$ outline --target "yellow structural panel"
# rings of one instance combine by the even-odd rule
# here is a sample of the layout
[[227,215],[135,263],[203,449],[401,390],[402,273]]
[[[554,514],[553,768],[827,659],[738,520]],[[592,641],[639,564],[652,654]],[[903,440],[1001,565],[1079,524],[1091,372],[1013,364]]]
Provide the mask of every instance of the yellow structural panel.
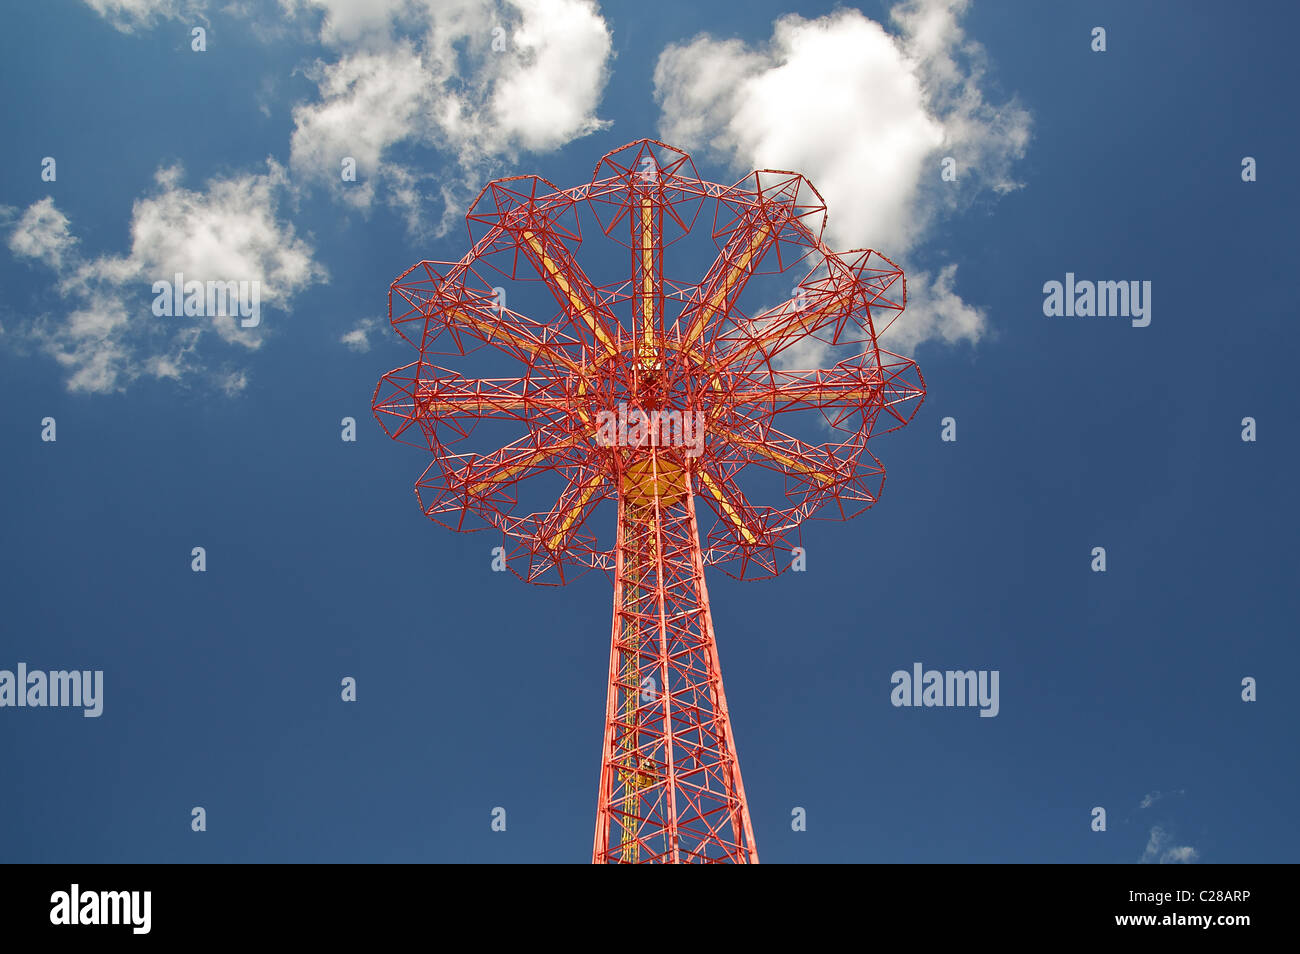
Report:
[[851,296],[845,295],[815,308],[810,308],[803,312],[787,312],[787,314],[799,315],[798,319],[792,322],[781,322],[775,321],[752,339],[744,342],[725,354],[725,361],[729,362],[749,354],[767,344],[772,343],[790,335],[794,331],[806,332],[815,321],[826,315],[851,305]]
[[571,504],[564,513],[558,524],[556,531],[548,540],[546,546],[552,550],[558,549],[565,541],[568,531],[584,508],[604,481],[606,476],[598,471],[590,477],[582,486]]
[[654,309],[654,230],[653,203],[651,198],[644,197],[640,200],[641,254],[642,288],[641,287],[644,360],[652,362],[655,346]]
[[771,391],[761,391],[749,396],[742,392],[736,394],[735,404],[744,404],[760,402],[776,403],[781,401],[798,402],[825,402],[873,400],[879,396],[879,388],[863,390],[840,390],[832,386],[810,386],[805,387],[789,386]]
[[561,444],[539,450],[518,459],[514,459],[510,464],[497,471],[490,477],[484,479],[468,487],[466,491],[468,496],[476,496],[486,490],[490,490],[506,481],[510,478],[545,459],[571,447],[573,442],[569,441]]
[[717,500],[727,518],[739,532],[744,542],[752,544],[756,538],[753,532],[745,526],[739,514],[735,508],[726,498],[722,490],[706,471],[701,470],[699,474],[702,482],[711,495]]
[[[453,318],[461,324],[508,344],[512,345],[529,354],[536,355],[543,352],[543,346],[533,340],[516,334],[504,327],[502,322],[494,322],[467,308],[448,309]],[[575,373],[579,373],[579,367],[556,349],[552,348],[544,351],[545,357]]]
[[524,240],[539,258],[543,272],[547,277],[558,286],[574,311],[582,316],[584,320],[597,339],[611,355],[618,353],[614,343],[594,312],[594,302],[587,303],[573,286],[558,265],[546,254],[543,244],[535,232],[526,230],[521,233]]
[[[452,413],[469,409],[480,411],[486,409],[506,411],[526,409],[538,405],[537,399],[509,398],[495,398],[489,395],[473,395],[461,400],[445,401],[423,401],[417,398],[416,405],[420,411],[427,414],[444,413]],[[556,407],[564,406],[562,402],[556,401]]]
[[621,491],[630,507],[651,507],[658,496],[661,507],[667,507],[680,501],[686,494],[686,471],[680,464],[667,457],[659,457],[656,462],[650,455],[639,457],[623,471],[623,483]]
[[709,319],[721,309],[732,289],[748,271],[754,259],[773,231],[770,225],[765,224],[756,230],[745,249],[730,268],[723,276],[712,295],[705,301],[695,316],[684,340],[684,348],[690,348],[703,332]]
[[759,455],[779,463],[788,469],[809,476],[823,484],[828,484],[833,482],[835,478],[815,468],[801,463],[768,445],[744,441],[731,435],[729,439]]

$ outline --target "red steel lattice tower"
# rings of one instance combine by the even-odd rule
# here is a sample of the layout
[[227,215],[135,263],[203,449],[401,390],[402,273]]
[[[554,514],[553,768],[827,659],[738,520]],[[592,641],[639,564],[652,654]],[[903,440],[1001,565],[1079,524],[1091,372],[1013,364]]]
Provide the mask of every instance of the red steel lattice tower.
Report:
[[[593,857],[596,863],[758,862],[722,679],[705,580],[706,565],[740,579],[772,577],[804,558],[799,527],[814,515],[846,520],[877,502],[885,472],[866,444],[871,435],[906,425],[924,398],[924,383],[914,362],[880,349],[877,338],[905,307],[905,280],[898,266],[872,250],[833,253],[821,240],[827,212],[818,192],[798,174],[764,169],[728,187],[699,179],[689,155],[654,140],[639,140],[603,156],[590,183],[564,190],[535,175],[495,180],[481,192],[468,213],[472,248],[459,262],[419,262],[391,284],[388,313],[395,331],[419,350],[419,359],[384,376],[374,392],[373,413],[390,436],[433,453],[415,488],[426,516],[457,531],[494,528],[504,535],[497,557],[526,582],[562,584],[587,569],[604,569],[614,580],[613,626]],[[471,376],[438,363],[447,357],[473,369],[493,358],[517,365],[511,377]],[[676,273],[704,255],[713,259],[704,275]],[[777,428],[802,425],[807,441]]]

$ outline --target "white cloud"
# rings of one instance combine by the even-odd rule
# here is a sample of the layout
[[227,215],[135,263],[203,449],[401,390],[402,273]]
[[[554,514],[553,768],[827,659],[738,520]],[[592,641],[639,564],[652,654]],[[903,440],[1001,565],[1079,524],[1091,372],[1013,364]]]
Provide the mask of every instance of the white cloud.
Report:
[[535,153],[552,150],[604,126],[593,114],[604,85],[611,46],[610,32],[593,3],[574,0],[510,0],[521,19],[511,38],[507,57],[488,60],[494,65],[490,104],[492,122],[479,131],[486,148],[498,153],[509,152],[516,144]]
[[134,359],[125,340],[126,311],[121,302],[113,299],[104,299],[91,302],[71,312],[60,325],[47,318],[39,319],[31,333],[32,340],[46,353],[55,359],[67,372],[66,386],[70,392],[105,392],[119,389],[120,380]]
[[1185,794],[1185,790],[1179,790],[1167,793],[1158,791],[1152,792],[1144,796],[1139,806],[1139,810],[1148,808],[1156,802],[1168,796],[1181,796]]
[[361,353],[369,352],[371,346],[369,338],[370,333],[375,330],[379,323],[377,319],[371,318],[364,318],[354,328],[344,334],[339,340],[351,350]]
[[935,276],[925,272],[915,272],[907,276],[908,304],[903,314],[891,325],[885,335],[888,346],[906,352],[922,341],[939,340],[952,345],[960,341],[978,342],[985,332],[987,316],[985,310],[968,304],[954,291],[953,283],[958,267],[954,262],[943,266]]
[[[421,114],[428,107],[426,78],[422,74],[421,60],[411,44],[404,41],[382,53],[361,52],[327,65],[318,63],[311,73],[321,93],[321,102],[298,105],[294,111],[295,130],[292,135],[290,164],[296,173],[318,182],[339,183],[342,195],[361,206],[369,206],[373,193],[373,181],[384,152],[410,134]],[[357,183],[344,183],[341,177],[341,162],[347,156],[357,161]]]
[[232,371],[221,376],[218,383],[223,391],[227,396],[233,396],[241,392],[246,388],[248,381],[246,372],[242,371]]
[[655,87],[665,113],[660,129],[665,141],[697,146],[688,135],[695,128],[709,146],[726,153],[736,167],[789,169],[805,172],[829,204],[828,237],[836,247],[860,246],[868,239],[890,250],[908,242],[923,159],[943,145],[943,126],[928,114],[920,81],[900,44],[879,25],[855,11],[843,10],[815,21],[789,14],[776,22],[769,50],[760,56],[701,36],[685,46],[668,46],[656,66]]
[[150,283],[182,272],[187,280],[259,281],[262,302],[284,307],[298,291],[326,277],[322,268],[313,261],[311,246],[296,236],[292,225],[275,219],[278,194],[287,186],[284,168],[268,159],[266,174],[249,174],[210,180],[203,191],[188,190],[179,184],[182,173],[179,166],[161,168],[154,176],[160,192],[134,202],[130,231],[132,239],[131,252],[125,257],[104,256],[84,263],[67,283],[71,287],[101,280],[119,284],[145,278]]
[[[595,114],[608,77],[613,38],[595,0],[278,0],[282,18],[257,25],[259,35],[312,26],[326,54],[304,71],[317,87],[315,100],[294,104],[289,164],[296,180],[330,188],[337,197],[358,208],[368,210],[377,198],[401,211],[412,234],[447,230],[487,179],[524,152],[549,152],[607,125]],[[85,0],[93,8],[125,32],[167,20],[201,16],[207,0]],[[393,157],[394,148],[408,145],[441,153],[453,163],[434,177]],[[228,2],[222,9],[229,15],[251,19],[255,13],[248,3]],[[349,156],[357,161],[357,181],[343,182],[340,161]],[[431,219],[424,208],[440,205]]]
[[130,33],[139,28],[151,27],[161,20],[172,19],[178,20],[200,18],[206,5],[204,0],[84,0],[94,11],[106,19],[119,31]]
[[[516,160],[522,151],[546,152],[605,125],[595,114],[607,77],[612,44],[609,30],[593,0],[386,0],[362,3],[348,0],[284,0],[287,10],[321,13],[320,42],[338,56],[330,61],[318,60],[307,72],[318,88],[318,99],[295,106],[290,162],[295,177],[331,188],[353,205],[367,209],[379,194],[403,212],[413,233],[427,229],[422,208],[435,194],[443,206],[438,227],[442,232],[503,160]],[[392,158],[398,145],[413,145],[442,152],[455,163],[452,171],[443,170],[436,183]],[[346,155],[357,160],[357,182],[343,182],[339,165]]]
[[[980,44],[965,37],[958,22],[968,7],[970,0],[909,0],[890,9],[891,20],[902,29],[908,55],[917,63],[933,112],[941,119],[945,133],[944,152],[958,158],[964,176],[973,176],[978,185],[1001,195],[1020,187],[1010,172],[1013,162],[1023,156],[1030,140],[1031,116],[1013,100],[997,108],[985,100],[981,87],[986,71],[986,53]],[[951,204],[963,195],[959,189],[940,189],[940,194]]]
[[391,38],[394,20],[419,18],[424,16],[428,4],[420,0],[281,0],[282,7],[289,13],[316,11],[322,14],[319,34],[321,42],[330,45],[359,45],[376,42],[381,43]]
[[[684,148],[706,147],[742,173],[755,168],[791,169],[806,174],[826,200],[829,212],[825,239],[834,248],[874,247],[895,260],[925,242],[943,214],[983,193],[1001,194],[1016,187],[1009,170],[1028,144],[1030,118],[1015,102],[996,108],[987,103],[981,90],[984,54],[980,46],[966,38],[958,23],[966,0],[911,0],[890,11],[897,35],[850,8],[811,21],[792,13],[776,21],[770,41],[760,48],[706,35],[664,49],[655,68],[655,95],[661,106],[660,137]],[[886,336],[885,344],[903,349],[929,337],[951,342],[978,340],[987,324],[983,311],[965,304],[954,290],[955,266],[947,264],[934,276],[909,276],[909,311]],[[940,181],[940,159],[950,154],[957,160],[958,182]]]
[[66,369],[68,390],[99,393],[121,390],[141,376],[174,380],[207,379],[228,392],[242,388],[247,379],[242,371],[209,372],[198,350],[199,340],[212,330],[224,341],[250,350],[259,347],[267,330],[266,316],[256,328],[243,328],[235,318],[160,318],[151,313],[154,281],[172,281],[181,272],[185,281],[258,282],[260,305],[287,311],[295,295],[311,285],[328,279],[324,269],[314,261],[311,245],[296,235],[292,225],[276,219],[277,200],[286,188],[284,169],[269,159],[267,171],[210,180],[201,191],[184,188],[180,166],[159,169],[154,193],[137,199],[132,209],[130,252],[121,256],[79,257],[68,218],[47,197],[27,208],[8,238],[13,253],[67,272],[55,288],[70,310],[64,317],[43,316],[18,329],[14,346],[31,345],[55,358]]
[[[963,300],[952,288],[958,265],[949,262],[934,275],[928,272],[914,272],[907,276],[907,308],[898,318],[875,327],[884,348],[906,356],[921,342],[935,340],[950,344],[962,341],[977,343],[986,332],[987,312]],[[778,368],[806,370],[823,367],[847,356],[818,338],[808,335],[775,357],[774,363]]]
[[1150,831],[1149,839],[1139,863],[1180,864],[1195,863],[1199,858],[1198,850],[1190,846],[1172,845],[1170,836],[1161,826],[1154,826]]
[[[408,233],[416,237],[423,237],[432,230],[422,215],[423,204],[430,198],[422,189],[420,175],[398,164],[385,162],[381,164],[380,173],[387,186],[386,203],[404,216]],[[440,235],[449,231],[457,212],[464,211],[451,203],[445,201],[442,220],[436,230]]]
[[71,233],[69,219],[54,206],[53,198],[48,196],[29,206],[10,235],[8,244],[12,253],[18,257],[33,258],[47,263],[56,269],[62,265],[64,253],[75,247],[76,239]]

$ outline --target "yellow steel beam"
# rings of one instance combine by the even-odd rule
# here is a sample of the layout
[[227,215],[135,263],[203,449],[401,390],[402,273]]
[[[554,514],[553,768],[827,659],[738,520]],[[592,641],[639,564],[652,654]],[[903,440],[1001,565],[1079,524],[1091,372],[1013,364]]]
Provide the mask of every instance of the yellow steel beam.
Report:
[[745,392],[739,392],[734,399],[735,404],[746,404],[762,402],[776,403],[781,401],[800,402],[823,402],[867,400],[876,398],[879,394],[879,388],[863,390],[838,390],[833,387],[820,386],[800,389],[793,388],[756,392],[751,396],[746,396]]
[[568,531],[577,519],[583,509],[605,480],[605,475],[598,471],[588,478],[579,489],[578,493],[569,506],[558,519],[555,531],[546,542],[546,546],[554,552],[566,539]]
[[652,363],[655,350],[654,305],[655,296],[654,281],[654,230],[653,201],[647,196],[640,199],[641,263],[642,278],[641,287],[643,339],[643,361]]
[[555,455],[571,447],[574,442],[568,441],[561,444],[535,451],[521,458],[513,458],[509,464],[494,471],[491,477],[487,477],[468,487],[466,491],[466,495],[473,496],[502,484],[510,478],[547,458]]
[[727,439],[761,456],[768,458],[792,471],[809,476],[823,484],[829,484],[834,482],[835,478],[816,468],[800,462],[786,454],[766,444],[745,441],[735,436],[728,434]]
[[573,311],[581,315],[596,338],[611,356],[617,354],[617,348],[595,312],[595,302],[586,302],[565,274],[563,270],[547,253],[536,232],[524,230],[522,237],[539,259],[543,273],[560,289]]
[[576,373],[580,373],[578,366],[555,348],[546,348],[539,342],[513,332],[504,326],[503,322],[494,322],[475,311],[465,308],[453,308],[448,311],[461,324],[503,342],[514,346],[531,355],[541,354],[570,371]]
[[712,316],[720,311],[732,289],[747,273],[753,261],[774,230],[765,222],[755,232],[741,253],[715,286],[715,290],[701,306],[694,316],[685,336],[683,349],[688,349],[698,340]]
[[[788,311],[779,316],[753,338],[742,342],[722,357],[720,364],[724,365],[788,336],[794,332],[807,332],[816,321],[828,314],[851,305],[851,295],[844,295],[816,307],[810,307],[802,311]],[[785,306],[777,307],[788,307],[791,303],[787,302]],[[795,315],[794,320],[788,320]]]
[[745,525],[736,509],[726,497],[722,489],[707,472],[701,469],[699,475],[704,486],[717,501],[723,510],[726,517],[739,532],[744,542],[752,544],[756,539],[755,534]]

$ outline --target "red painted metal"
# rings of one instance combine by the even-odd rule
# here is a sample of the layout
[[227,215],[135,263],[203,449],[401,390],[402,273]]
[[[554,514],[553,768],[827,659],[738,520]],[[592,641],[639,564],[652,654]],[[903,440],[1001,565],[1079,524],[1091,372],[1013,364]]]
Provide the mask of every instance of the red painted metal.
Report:
[[[801,524],[814,517],[850,518],[877,502],[886,476],[867,439],[908,423],[924,398],[924,383],[914,362],[880,349],[877,338],[905,307],[905,278],[897,265],[870,249],[835,254],[821,241],[825,207],[813,186],[794,172],[758,171],[728,187],[699,179],[688,154],[653,140],[639,140],[603,156],[590,183],[566,190],[531,175],[489,182],[468,213],[473,248],[458,262],[421,262],[396,279],[389,292],[393,328],[419,351],[419,359],[384,376],[376,389],[372,410],[388,434],[434,455],[415,490],[426,516],[455,530],[498,529],[507,567],[529,583],[562,583],[591,568],[607,571],[614,583],[613,631],[593,862],[758,862],[723,686],[704,576],[705,565],[741,579],[775,576],[799,560]],[[509,378],[466,376],[439,361],[478,362],[486,352],[519,367]],[[541,288],[558,306],[541,322],[508,305],[523,296],[535,314]],[[669,277],[699,258],[692,241],[714,257],[703,278]],[[465,449],[493,438],[507,424],[523,435],[488,452]],[[588,268],[616,271],[609,280],[588,275],[575,256],[581,248]],[[631,268],[609,264],[621,245]],[[776,502],[752,503],[746,492],[764,492]],[[806,435],[802,440],[776,427],[778,419]],[[829,369],[797,370],[834,357]]]

